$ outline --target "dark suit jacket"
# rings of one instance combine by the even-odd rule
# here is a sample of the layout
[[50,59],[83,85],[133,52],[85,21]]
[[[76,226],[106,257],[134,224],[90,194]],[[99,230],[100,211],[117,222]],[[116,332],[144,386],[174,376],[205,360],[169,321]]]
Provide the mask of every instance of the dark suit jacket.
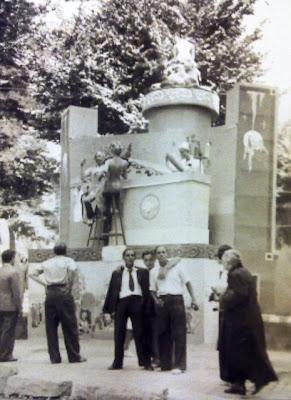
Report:
[[0,268],[0,311],[16,311],[20,312],[22,308],[22,295],[21,290],[20,275],[16,268],[6,264]]
[[[119,300],[119,296],[121,288],[122,278],[123,271],[125,267],[121,267],[120,269],[113,271],[111,278],[106,296],[105,301],[103,308],[103,312],[111,314],[116,311],[117,304]],[[146,269],[137,267],[137,279],[141,288],[143,297],[144,303],[145,308],[147,308],[150,298],[149,283],[149,271]]]

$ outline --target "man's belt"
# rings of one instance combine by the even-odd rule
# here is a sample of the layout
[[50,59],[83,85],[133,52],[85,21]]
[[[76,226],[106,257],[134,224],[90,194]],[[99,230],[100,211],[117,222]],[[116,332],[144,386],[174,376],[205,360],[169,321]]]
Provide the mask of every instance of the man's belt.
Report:
[[51,285],[47,285],[47,287],[48,289],[53,288],[59,288],[66,287],[66,284],[49,284]]

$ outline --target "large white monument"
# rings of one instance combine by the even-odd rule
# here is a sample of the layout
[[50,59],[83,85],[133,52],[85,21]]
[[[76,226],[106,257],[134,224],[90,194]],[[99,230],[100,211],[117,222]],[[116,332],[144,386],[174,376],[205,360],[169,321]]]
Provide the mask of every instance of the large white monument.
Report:
[[[90,218],[83,218],[84,206],[90,214],[89,206],[85,203],[96,189],[102,186],[102,161],[97,163],[96,152],[106,154],[109,160],[112,156],[110,150],[112,143],[119,142],[129,166],[126,176],[120,176],[121,214],[126,244],[135,248],[141,266],[141,253],[146,249],[152,249],[159,244],[167,245],[170,256],[179,255],[191,279],[201,310],[193,316],[191,329],[195,331],[194,341],[216,343],[217,316],[212,310],[212,304],[208,303],[208,297],[212,286],[217,282],[219,266],[213,259],[215,247],[209,245],[209,214],[210,178],[208,174],[210,150],[210,134],[212,118],[218,114],[219,104],[218,96],[209,89],[200,87],[200,74],[195,61],[195,49],[193,44],[184,39],[176,38],[171,58],[165,66],[165,73],[163,82],[144,97],[143,112],[149,123],[149,132],[141,134],[102,136],[98,135],[98,110],[70,106],[63,114],[61,143],[62,147],[61,206],[60,235],[71,250],[70,255],[76,259],[84,275],[87,286],[96,298],[96,304],[101,303],[111,272],[121,261],[121,246],[115,246],[114,240],[109,239],[109,245],[100,249],[100,241],[87,241],[90,229]],[[34,261],[40,261],[47,256],[44,252],[34,253]],[[114,224],[114,219],[111,227],[120,229],[120,224]],[[96,183],[94,191],[88,180]],[[190,305],[189,300],[185,295],[186,306]],[[118,244],[124,245],[121,237]],[[105,171],[108,166],[105,160]]]
[[[100,304],[112,271],[121,262],[120,247],[109,239],[109,245],[100,249],[94,240],[87,245],[90,226],[80,218],[81,192],[80,164],[86,158],[86,166],[93,166],[96,152],[100,151],[106,154],[112,143],[118,141],[125,150],[131,148],[126,157],[129,167],[126,179],[121,178],[121,212],[126,244],[134,247],[141,265],[141,254],[146,249],[152,249],[159,244],[167,245],[171,257],[179,255],[190,276],[201,310],[193,316],[196,342],[216,343],[217,314],[213,313],[213,306],[208,301],[208,297],[219,276],[219,266],[213,258],[217,245],[224,243],[237,246],[241,249],[247,266],[252,267],[263,287],[269,288],[272,281],[272,264],[268,263],[266,254],[272,254],[274,159],[273,155],[274,141],[273,125],[275,104],[275,98],[270,89],[244,85],[235,87],[228,96],[226,108],[227,116],[225,126],[212,128],[212,120],[219,112],[219,99],[216,93],[200,85],[199,71],[195,61],[195,48],[192,43],[177,39],[171,58],[166,66],[164,80],[145,96],[143,102],[143,112],[149,123],[149,132],[141,134],[98,136],[98,110],[70,106],[63,114],[62,127],[62,162],[60,235],[70,249],[70,255],[77,260],[84,274],[88,290],[96,299],[96,304]],[[37,263],[49,255],[44,252],[35,252],[32,259]],[[269,305],[272,298],[260,290],[263,305]],[[269,160],[267,169],[260,156]],[[249,132],[260,132],[262,140],[257,140],[259,136]],[[258,96],[262,99],[254,103]],[[185,296],[186,306],[189,299]]]

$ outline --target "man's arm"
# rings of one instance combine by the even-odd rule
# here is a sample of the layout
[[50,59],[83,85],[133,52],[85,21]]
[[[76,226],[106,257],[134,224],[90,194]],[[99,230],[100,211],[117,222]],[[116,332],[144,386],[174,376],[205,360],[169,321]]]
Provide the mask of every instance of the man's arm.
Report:
[[115,310],[113,308],[113,301],[114,283],[114,276],[117,271],[113,271],[107,291],[105,298],[104,304],[102,310],[103,314],[107,314],[111,315]]
[[154,304],[158,306],[162,306],[163,304],[162,298],[161,300],[157,295],[157,292],[156,291],[152,291],[151,289],[150,294],[151,296],[154,301]]
[[73,297],[75,302],[80,302],[81,300],[82,291],[81,284],[81,278],[79,270],[77,266],[76,268],[70,270],[69,279],[68,285],[69,283],[70,293],[71,293]]
[[168,262],[165,267],[167,271],[168,271],[177,265],[181,260],[181,258],[179,257],[176,257],[169,259]]
[[10,282],[12,293],[13,300],[17,310],[21,315],[22,309],[22,295],[20,285],[20,275],[18,271],[16,271],[11,275]]
[[167,264],[162,268],[161,267],[158,275],[158,279],[165,279],[166,276],[169,270],[176,266],[181,260],[181,258],[177,257],[176,257],[168,260]]
[[186,286],[191,298],[191,306],[195,311],[199,310],[199,308],[197,304],[196,299],[194,295],[194,291],[192,285],[190,281],[189,280],[186,284]]
[[34,271],[33,272],[28,274],[29,279],[30,278],[41,285],[45,287],[46,287],[46,283],[40,278],[39,277],[42,273],[43,275],[43,270],[41,266],[40,268],[38,268]]

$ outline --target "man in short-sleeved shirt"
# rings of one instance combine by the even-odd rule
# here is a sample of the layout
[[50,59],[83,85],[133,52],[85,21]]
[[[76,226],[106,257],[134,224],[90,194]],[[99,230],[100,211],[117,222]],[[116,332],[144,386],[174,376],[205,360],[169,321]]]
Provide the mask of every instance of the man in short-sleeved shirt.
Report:
[[6,250],[1,254],[2,264],[0,268],[0,362],[6,362],[17,361],[17,359],[13,357],[13,350],[14,348],[17,320],[22,311],[22,294],[20,280],[20,275],[15,266],[15,251],[11,250]]
[[[191,297],[191,305],[194,309],[198,309],[190,280],[182,267],[180,263],[165,272],[165,267],[168,263],[167,252],[164,246],[158,246],[155,251],[157,259],[159,262],[159,269],[152,270],[150,276],[150,290],[156,292],[159,299],[162,301],[163,305],[160,309],[159,322],[160,320],[159,335],[159,344],[160,362],[161,370],[171,370],[175,374],[186,371],[186,316],[183,296],[185,285]],[[174,348],[174,362],[172,366],[172,360],[173,346]]]
[[182,267],[180,263],[168,271],[165,279],[158,279],[159,273],[161,267],[155,269],[151,271],[150,277],[150,281],[151,285],[150,289],[157,292],[158,297],[169,294],[172,295],[183,295],[184,291],[184,286],[189,282],[189,278]]
[[[30,275],[31,278],[43,284],[46,288],[45,313],[46,329],[48,348],[50,359],[53,364],[61,362],[61,355],[59,349],[59,345],[57,331],[59,323],[61,323],[65,341],[69,362],[73,363],[86,361],[86,359],[80,356],[79,338],[78,327],[76,316],[75,304],[73,294],[75,295],[75,301],[77,301],[80,294],[78,287],[79,280],[77,266],[74,260],[66,256],[66,244],[60,243],[54,247],[55,257],[46,261]],[[37,277],[42,274],[42,280]]]

